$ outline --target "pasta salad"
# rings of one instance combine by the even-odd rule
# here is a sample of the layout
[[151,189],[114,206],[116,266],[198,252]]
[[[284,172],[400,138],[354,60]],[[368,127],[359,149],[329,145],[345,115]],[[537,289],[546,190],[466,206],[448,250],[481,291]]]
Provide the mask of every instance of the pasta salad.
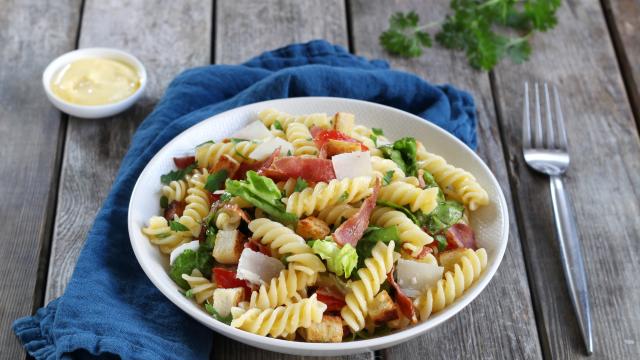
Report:
[[470,213],[489,203],[488,194],[469,172],[451,165],[442,157],[427,151],[420,141],[409,136],[392,142],[384,136],[383,130],[357,125],[353,114],[339,112],[332,116],[317,114],[295,116],[273,109],[265,109],[258,114],[258,119],[221,142],[209,141],[196,146],[193,155],[172,158],[177,169],[161,176],[160,215],[151,217],[142,231],[150,241],[169,257],[169,275],[187,297],[191,298],[214,318],[233,327],[263,336],[311,342],[334,342],[351,341],[387,333],[427,319],[450,304],[477,280],[487,265],[487,252],[478,247],[469,220]]

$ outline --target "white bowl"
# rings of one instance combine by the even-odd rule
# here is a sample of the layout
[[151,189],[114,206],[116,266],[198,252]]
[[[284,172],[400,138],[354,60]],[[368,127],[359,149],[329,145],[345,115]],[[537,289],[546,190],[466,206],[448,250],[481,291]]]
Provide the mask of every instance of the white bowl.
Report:
[[[401,343],[420,335],[442,323],[460,311],[480,294],[494,275],[504,254],[508,239],[508,213],[504,196],[497,181],[483,161],[470,149],[455,137],[438,127],[406,112],[382,105],[350,99],[322,97],[308,97],[274,100],[251,104],[222,113],[205,120],[184,131],[162,148],[151,160],[141,174],[134,188],[129,205],[128,226],[132,247],[141,266],[149,278],[162,293],[178,307],[206,326],[230,338],[263,349],[291,354],[324,356],[343,355],[384,348]],[[488,266],[477,281],[456,301],[426,321],[388,335],[365,340],[339,343],[310,343],[290,341],[259,336],[231,327],[214,319],[194,302],[181,294],[178,287],[168,276],[168,256],[161,254],[157,247],[151,244],[141,231],[150,217],[159,214],[160,176],[174,168],[172,157],[192,151],[194,146],[211,139],[218,140],[228,137],[251,121],[256,121],[258,111],[270,107],[294,114],[321,112],[332,114],[338,111],[355,113],[357,123],[372,127],[382,128],[389,139],[393,140],[405,136],[412,136],[422,141],[427,149],[443,156],[451,163],[472,172],[491,197],[491,204],[472,213],[471,222],[476,234],[479,246],[486,248],[488,255]]]
[[[46,68],[43,74],[42,79],[44,89],[48,98],[53,105],[61,111],[80,118],[100,118],[112,116],[127,109],[135,103],[140,97],[144,91],[147,81],[147,75],[146,70],[142,63],[134,56],[126,52],[120,50],[108,48],[85,48],[66,53],[53,60]],[[131,65],[136,71],[140,79],[140,87],[130,96],[117,102],[101,105],[79,105],[71,103],[60,98],[51,90],[51,80],[56,73],[65,66],[76,60],[86,58],[94,58],[96,57],[117,60]]]

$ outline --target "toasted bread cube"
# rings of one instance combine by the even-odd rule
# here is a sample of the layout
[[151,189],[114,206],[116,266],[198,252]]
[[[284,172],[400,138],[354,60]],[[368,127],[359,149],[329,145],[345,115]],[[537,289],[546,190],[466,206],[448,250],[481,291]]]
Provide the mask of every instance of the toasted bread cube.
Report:
[[334,128],[339,131],[347,135],[351,135],[351,133],[354,127],[355,121],[355,115],[350,113],[339,112],[334,115]]
[[325,145],[326,156],[329,158],[335,155],[346,153],[356,152],[361,151],[362,148],[360,143],[337,140],[329,140]]
[[237,306],[244,298],[244,289],[240,287],[236,288],[218,288],[214,290],[213,297],[213,306],[220,316],[225,317],[229,315],[231,308]]
[[319,323],[313,323],[309,328],[301,328],[300,331],[301,336],[308,342],[341,342],[343,337],[343,329],[342,320],[340,316],[323,315],[322,321]]
[[227,171],[227,175],[230,179],[238,169],[240,165],[239,162],[234,159],[230,156],[224,153],[219,159],[210,169],[210,173],[214,173],[220,170],[224,169]]
[[232,264],[237,264],[243,249],[243,245],[244,235],[237,230],[219,230],[216,235],[216,239],[213,251],[213,257],[218,263],[231,265]]
[[308,217],[298,221],[296,228],[296,233],[305,239],[323,239],[331,233],[329,226],[322,220],[312,216]]
[[386,290],[383,290],[375,296],[373,300],[369,305],[369,315],[372,320],[376,323],[381,323],[396,319],[398,318],[398,307],[387,292]]
[[440,265],[444,267],[445,272],[449,271],[453,271],[456,264],[460,263],[462,257],[467,254],[468,251],[473,251],[468,249],[462,248],[458,248],[456,249],[450,250],[439,253],[438,258]]

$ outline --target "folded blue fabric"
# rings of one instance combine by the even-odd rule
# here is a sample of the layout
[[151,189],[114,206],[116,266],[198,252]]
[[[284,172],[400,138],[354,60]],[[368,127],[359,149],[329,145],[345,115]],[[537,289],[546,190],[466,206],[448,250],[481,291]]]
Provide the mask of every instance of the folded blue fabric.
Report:
[[346,50],[323,41],[313,41],[306,44],[296,44],[265,53],[241,65],[215,65],[186,70],[174,80],[155,109],[140,126],[124,159],[113,187],[91,230],[65,294],[37,311],[36,315],[15,320],[13,328],[26,350],[37,359],[72,358],[103,358],[114,354],[126,359],[208,359],[212,344],[212,333],[169,302],[151,283],[141,269],[130,247],[127,226],[128,203],[134,184],[145,165],[160,148],[183,130],[217,113],[250,103],[277,98],[308,96],[326,96],[356,98],[392,106],[418,115],[448,130],[472,148],[476,147],[476,123],[474,103],[470,95],[449,85],[434,86],[412,74],[390,70],[386,62],[369,60],[349,54]]

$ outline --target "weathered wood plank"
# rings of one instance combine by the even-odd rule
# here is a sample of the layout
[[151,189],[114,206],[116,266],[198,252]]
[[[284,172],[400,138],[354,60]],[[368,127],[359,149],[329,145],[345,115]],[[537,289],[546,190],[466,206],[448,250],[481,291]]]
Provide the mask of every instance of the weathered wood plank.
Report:
[[[294,42],[303,42],[318,38],[322,38],[347,47],[346,11],[343,1],[318,1],[271,0],[257,3],[249,0],[224,0],[216,2],[215,63],[238,63],[265,51]],[[258,349],[231,340],[219,334],[214,335],[214,350],[211,355],[213,359],[298,359],[302,357],[289,356]],[[373,352],[347,358],[351,359],[373,359]]]
[[212,12],[212,3],[199,1],[121,1],[117,0],[103,1],[86,0],[79,43],[79,47],[103,46],[121,48],[137,56],[146,66],[149,81],[143,98],[131,109],[110,119],[94,120],[70,118],[68,128],[62,167],[60,192],[58,200],[46,295],[48,301],[62,294],[75,265],[77,257],[96,214],[110,188],[121,160],[129,144],[131,136],[139,123],[151,110],[172,78],[186,68],[210,63]]
[[439,48],[427,49],[421,58],[408,60],[392,57],[384,53],[378,42],[378,36],[387,26],[389,17],[393,12],[415,10],[420,14],[423,24],[442,19],[448,10],[448,2],[432,2],[427,8],[419,1],[396,1],[392,6],[386,1],[373,1],[357,0],[351,2],[352,30],[353,45],[357,54],[374,58],[382,57],[390,61],[393,67],[415,73],[432,82],[439,83],[451,83],[469,91],[473,94],[478,110],[478,126],[479,154],[493,171],[501,185],[509,204],[511,220],[509,245],[502,263],[495,277],[483,293],[456,317],[421,337],[401,345],[388,349],[384,353],[389,359],[425,359],[484,358],[499,359],[540,358],[541,354],[518,231],[512,210],[510,188],[494,106],[488,74],[475,71],[469,67],[464,56]]
[[81,4],[80,0],[67,2],[17,1],[0,1],[0,118],[0,200],[0,215],[4,220],[3,230],[0,236],[0,252],[4,258],[0,266],[0,340],[0,356],[7,359],[19,358],[24,353],[10,327],[15,318],[30,315],[42,300],[42,288],[47,259],[59,169],[59,156],[64,135],[64,119],[45,97],[41,85],[41,74],[50,60],[74,47]]
[[585,352],[563,277],[551,209],[548,180],[528,169],[522,157],[520,145],[523,81],[547,80],[558,84],[569,135],[571,162],[566,178],[567,188],[574,201],[590,287],[595,349],[594,359],[638,359],[640,355],[640,287],[636,281],[640,268],[638,235],[640,231],[640,196],[637,190],[640,185],[640,143],[599,1],[598,0],[564,2],[558,14],[559,24],[557,28],[534,39],[532,60],[524,65],[502,64],[495,70],[495,86],[498,95],[499,115],[509,155],[509,169],[523,233],[523,241],[541,331],[540,335],[545,353],[550,358],[572,359],[586,357]]
[[603,0],[602,3],[605,13],[613,42],[615,46],[624,82],[625,82],[632,109],[635,115],[637,124],[640,128],[640,61],[637,60],[640,58],[640,0]]
[[245,0],[221,0],[216,2],[215,63],[236,63],[247,60],[263,52],[295,42],[304,42],[320,38],[325,39],[339,45],[348,46],[345,5],[343,1],[334,0],[328,1],[308,0],[302,1],[280,0],[271,0],[258,2]]

